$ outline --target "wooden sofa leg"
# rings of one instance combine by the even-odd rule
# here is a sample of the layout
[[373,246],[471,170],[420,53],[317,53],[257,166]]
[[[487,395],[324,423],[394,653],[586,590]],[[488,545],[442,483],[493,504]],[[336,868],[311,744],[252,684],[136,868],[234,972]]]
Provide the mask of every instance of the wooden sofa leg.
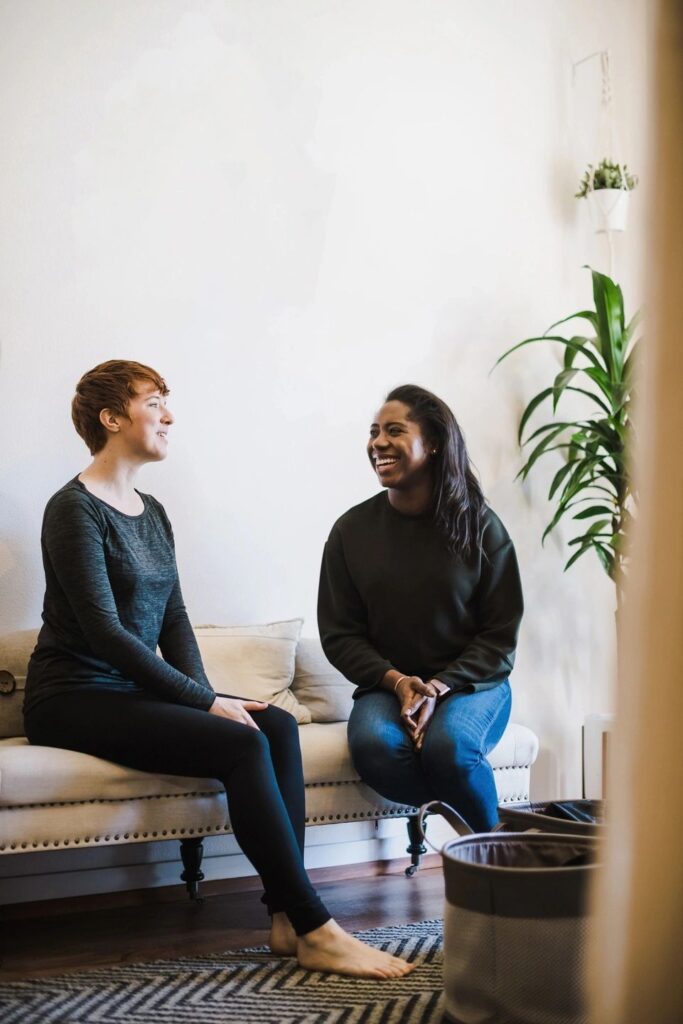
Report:
[[[419,829],[419,819],[417,815],[407,817],[407,826],[409,841],[409,845],[407,851],[411,857],[411,865],[405,869],[405,873],[407,877],[413,876],[419,867],[420,857],[428,851],[422,841]],[[423,826],[426,831],[426,823]]]
[[201,838],[187,838],[180,841],[180,850],[184,870],[180,877],[185,882],[190,899],[199,903],[203,901],[199,894],[199,884],[204,878],[204,874],[200,869],[203,853],[203,842]]

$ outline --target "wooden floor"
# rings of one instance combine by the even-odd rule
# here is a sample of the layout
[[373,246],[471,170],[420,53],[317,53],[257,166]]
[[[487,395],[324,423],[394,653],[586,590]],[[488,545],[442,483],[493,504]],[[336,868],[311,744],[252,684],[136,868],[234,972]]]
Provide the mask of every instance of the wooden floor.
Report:
[[[0,908],[0,981],[16,980],[91,967],[230,950],[266,941],[268,917],[256,891],[214,892],[210,888],[202,905],[192,904],[178,888],[162,893],[155,889],[132,900],[119,896],[73,901],[62,907],[42,905],[36,908]],[[406,878],[398,864],[391,873],[326,881],[315,880],[317,889],[334,917],[350,931],[441,917],[443,912],[443,879],[440,867],[423,867],[413,878]]]

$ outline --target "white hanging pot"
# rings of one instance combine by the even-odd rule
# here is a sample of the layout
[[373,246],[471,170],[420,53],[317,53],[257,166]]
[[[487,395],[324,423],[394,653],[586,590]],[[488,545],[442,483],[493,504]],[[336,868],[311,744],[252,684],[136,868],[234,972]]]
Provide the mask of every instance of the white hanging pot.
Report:
[[610,231],[624,231],[627,225],[630,193],[627,189],[600,189],[589,191],[586,196],[592,223],[596,232],[603,233]]

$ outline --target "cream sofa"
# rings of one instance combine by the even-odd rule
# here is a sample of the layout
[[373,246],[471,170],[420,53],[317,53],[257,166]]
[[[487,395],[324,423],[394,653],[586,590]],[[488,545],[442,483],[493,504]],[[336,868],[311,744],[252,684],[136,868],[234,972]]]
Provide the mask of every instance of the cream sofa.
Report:
[[[32,630],[0,636],[0,872],[3,859],[33,852],[151,842],[175,837],[180,840],[185,879],[191,896],[196,896],[203,837],[231,832],[224,791],[218,780],[151,774],[133,770],[91,756],[60,749],[30,745],[24,735],[21,706],[27,662],[35,642],[36,631]],[[299,638],[301,620],[254,627],[198,627],[196,631],[209,677],[217,690],[270,700],[294,714],[299,722],[305,776],[307,823],[312,825],[404,816],[414,823],[414,809],[387,801],[359,780],[351,762],[346,739],[346,724],[352,704],[353,686],[327,663],[318,639]],[[511,723],[490,758],[501,802],[529,800],[530,769],[538,753],[538,741],[532,730]],[[421,850],[414,828],[409,829],[412,862],[416,866]]]

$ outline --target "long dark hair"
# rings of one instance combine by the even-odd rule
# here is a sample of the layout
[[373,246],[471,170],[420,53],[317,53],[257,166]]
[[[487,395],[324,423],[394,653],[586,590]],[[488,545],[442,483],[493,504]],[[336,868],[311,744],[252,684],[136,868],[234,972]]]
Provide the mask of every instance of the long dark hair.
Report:
[[463,434],[452,412],[445,402],[429,391],[416,385],[406,384],[394,388],[386,397],[385,401],[400,401],[409,407],[411,419],[418,423],[426,440],[434,444],[436,452],[433,458],[434,479],[433,500],[433,514],[435,523],[445,536],[449,550],[468,558],[480,549],[485,501],[481,488],[471,466]]

